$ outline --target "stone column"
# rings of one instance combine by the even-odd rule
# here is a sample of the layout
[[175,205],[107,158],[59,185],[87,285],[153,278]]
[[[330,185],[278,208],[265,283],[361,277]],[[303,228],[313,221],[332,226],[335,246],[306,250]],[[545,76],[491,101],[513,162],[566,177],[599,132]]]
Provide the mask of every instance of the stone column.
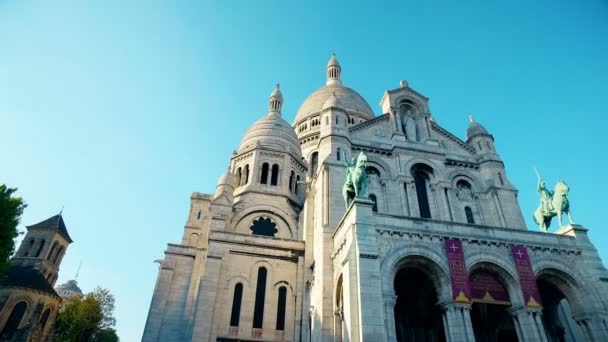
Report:
[[415,185],[413,179],[410,179],[406,181],[407,187],[407,191],[409,208],[409,215],[412,216],[420,216],[420,212],[417,198]]
[[448,342],[474,342],[475,340],[470,314],[471,308],[471,304],[460,303],[456,303],[449,301],[449,302],[442,304],[445,335]]
[[397,296],[393,294],[384,294],[383,297],[384,301],[385,315],[385,325],[387,332],[387,342],[397,342],[396,335],[396,331],[394,313],[394,309],[396,304]]
[[524,342],[547,342],[547,339],[541,319],[541,315],[542,309],[535,309],[524,307],[519,308],[511,311],[516,329],[519,341]]
[[584,316],[574,317],[574,319],[581,329],[587,341],[593,342],[608,341],[608,328],[603,321],[602,317],[597,316]]

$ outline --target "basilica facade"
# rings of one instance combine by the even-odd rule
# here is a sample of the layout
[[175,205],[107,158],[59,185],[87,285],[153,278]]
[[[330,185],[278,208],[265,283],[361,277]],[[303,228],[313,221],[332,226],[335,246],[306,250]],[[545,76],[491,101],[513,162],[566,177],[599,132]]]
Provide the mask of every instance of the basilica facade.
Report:
[[[465,140],[442,128],[431,113],[427,98],[402,81],[399,87],[385,92],[380,102],[381,114],[376,116],[364,98],[341,82],[342,67],[333,55],[326,67],[326,85],[312,93],[300,107],[291,125],[282,116],[283,96],[278,86],[270,95],[268,112],[252,125],[244,135],[214,193],[192,193],[189,212],[180,243],[169,243],[160,265],[142,341],[608,341],[608,273],[582,225],[569,224],[551,233],[527,230],[517,198],[517,189],[510,181],[491,134],[471,117]],[[368,188],[346,206],[343,192],[348,164],[361,155],[367,158],[363,168]]]

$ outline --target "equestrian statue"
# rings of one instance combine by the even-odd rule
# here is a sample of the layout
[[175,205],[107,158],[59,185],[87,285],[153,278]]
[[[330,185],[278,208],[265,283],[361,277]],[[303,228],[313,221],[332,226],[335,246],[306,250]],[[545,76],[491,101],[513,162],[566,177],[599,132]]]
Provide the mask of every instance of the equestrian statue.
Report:
[[562,214],[566,212],[570,224],[574,224],[574,222],[569,207],[568,195],[569,187],[563,180],[559,180],[556,184],[553,191],[548,190],[544,182],[537,173],[538,179],[537,191],[539,192],[541,201],[539,207],[534,213],[534,220],[536,224],[538,224],[540,229],[546,232],[550,225],[551,221],[554,216],[557,216],[558,222],[561,229],[563,227],[562,220]]
[[360,152],[356,160],[353,157],[349,163],[348,159],[345,163],[346,169],[346,177],[343,189],[343,195],[347,209],[350,205],[355,197],[362,197],[366,194],[367,182],[367,172],[366,174],[367,157],[364,152]]

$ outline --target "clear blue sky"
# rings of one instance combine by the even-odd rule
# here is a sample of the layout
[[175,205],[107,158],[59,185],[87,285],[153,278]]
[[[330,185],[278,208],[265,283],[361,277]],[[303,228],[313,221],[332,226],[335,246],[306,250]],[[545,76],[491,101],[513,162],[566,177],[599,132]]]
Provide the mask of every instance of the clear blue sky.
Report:
[[533,164],[552,187],[560,176],[570,184],[574,219],[587,227],[604,260],[608,260],[608,229],[602,221],[606,206],[600,201],[608,193],[606,139],[608,87],[608,4],[602,0],[477,2],[383,1],[380,6],[366,7],[352,2],[262,1],[235,3],[228,1],[56,1],[0,0],[0,182],[17,188],[28,204],[20,228],[54,215],[65,205],[64,217],[74,241],[63,261],[59,282],[73,278],[79,262],[84,261],[78,282],[86,292],[101,284],[116,295],[117,330],[123,341],[140,340],[157,273],[155,259],[162,258],[166,242],[180,242],[192,191],[212,192],[247,127],[266,113],[268,94],[279,80],[285,97],[284,115],[289,122],[306,96],[325,82],[324,68],[331,52],[336,52],[343,66],[343,82],[361,93],[378,115],[381,94],[406,78],[412,87],[430,98],[431,112],[441,125],[463,138],[471,112],[493,134],[511,180],[520,191],[519,198],[530,229],[536,230],[529,217],[538,204]]

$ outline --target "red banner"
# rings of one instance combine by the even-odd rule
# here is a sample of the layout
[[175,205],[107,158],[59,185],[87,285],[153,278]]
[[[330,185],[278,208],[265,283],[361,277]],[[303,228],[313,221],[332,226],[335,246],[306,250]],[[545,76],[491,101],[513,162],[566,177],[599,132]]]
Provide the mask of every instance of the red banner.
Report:
[[508,292],[501,282],[493,275],[489,273],[481,271],[482,272],[476,272],[470,277],[471,297],[472,301],[484,303],[497,304],[510,305],[510,300]]
[[466,267],[462,245],[459,240],[447,239],[445,242],[445,247],[449,265],[451,282],[454,302],[466,303],[470,303],[471,293],[469,282],[469,279]]
[[512,252],[518,274],[519,274],[520,284],[526,306],[536,308],[542,307],[542,304],[535,276],[532,269],[528,253],[527,248],[523,246],[512,246]]

